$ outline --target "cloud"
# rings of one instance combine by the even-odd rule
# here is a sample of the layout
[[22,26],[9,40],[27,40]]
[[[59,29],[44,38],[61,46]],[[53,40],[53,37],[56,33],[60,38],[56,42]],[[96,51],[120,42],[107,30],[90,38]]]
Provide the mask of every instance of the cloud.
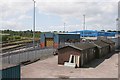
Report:
[[4,4],[0,5],[1,9],[0,9],[2,12],[2,18],[5,18],[10,16],[13,17],[16,15],[19,15],[24,14],[32,8],[32,5],[28,3],[30,2],[11,2],[9,3],[2,3]]
[[2,21],[2,24],[0,28],[1,28],[1,30],[7,29],[11,29],[12,28],[16,30],[17,29],[22,28],[21,24],[19,23],[8,21]]
[[[101,26],[104,26],[104,29],[115,29],[116,24],[115,23],[115,19],[116,19],[118,14],[117,10],[118,6],[117,5],[119,0],[84,0],[36,0],[37,9],[39,13],[41,13],[49,15],[49,16],[54,15],[59,16],[61,17],[63,22],[67,23],[67,24],[69,27],[69,31],[73,30],[82,29],[83,23],[83,14],[87,15],[86,16],[86,25],[88,29],[102,29]],[[29,15],[27,15],[27,11],[28,12],[33,9],[33,1],[31,0],[26,0],[28,1],[22,0],[2,0],[0,4],[0,10],[2,13],[0,14],[0,18],[3,19],[4,23],[5,21],[8,22],[3,24],[7,26],[11,29],[14,27],[9,27],[10,24],[11,25],[15,25],[19,24],[24,26],[27,24],[23,24],[23,23],[19,21],[21,21],[25,19],[29,19],[32,17]],[[47,26],[49,30],[63,30],[62,24],[57,26],[53,25],[51,28],[51,26]],[[74,24],[72,26],[72,21],[71,23],[70,18],[75,19],[77,19],[81,22],[80,23]],[[43,27],[38,30],[44,30],[44,27]],[[21,27],[19,27],[15,29],[21,28],[19,29],[25,29]],[[99,28],[94,27],[92,26],[99,26]],[[15,21],[16,23],[13,22]],[[67,28],[66,29],[67,31]]]
[[118,2],[120,0],[35,0],[38,2],[59,2],[57,3],[62,2],[72,2],[70,3],[77,2]]
[[18,20],[29,19],[33,18],[32,17],[27,15],[22,15],[18,17]]
[[[38,7],[40,11],[41,9],[43,13],[49,13],[49,15],[54,15],[52,14],[56,15],[61,16],[63,20],[63,22],[67,22],[67,23],[69,22],[69,18],[76,18],[80,20],[82,22],[79,24],[82,24],[83,20],[83,14],[87,15],[86,16],[86,22],[87,22],[86,24],[90,24],[92,26],[97,24],[98,25],[105,26],[105,29],[113,29],[112,27],[116,26],[115,22],[115,18],[116,19],[118,14],[117,11],[118,6],[117,4],[119,3],[115,2],[78,2],[77,1],[78,0],[74,0],[76,1],[75,3],[73,0],[70,0],[73,2],[68,1],[70,2],[38,2]],[[86,25],[88,26],[90,25]]]
[[0,12],[1,10],[0,16],[0,20],[1,20],[0,24],[1,24],[0,28],[3,29],[7,29],[18,30],[22,30],[29,29],[29,27],[24,24],[26,22],[22,22],[28,19],[29,19],[33,18],[31,16],[27,14],[33,7],[33,4],[31,0],[31,2],[22,0],[3,0],[2,2],[1,0],[0,7]]
[[[36,30],[40,30],[44,32],[44,31],[64,31],[64,26],[63,25],[60,26],[58,25],[49,26],[49,27],[48,26],[41,26],[36,28]],[[89,30],[97,30],[100,31],[100,30],[104,30],[105,29],[106,31],[110,29],[105,29],[106,27],[111,27],[111,30],[115,30],[115,28],[110,26],[103,26],[99,24],[90,25],[86,26],[86,29],[89,29]],[[76,25],[67,25],[65,26],[65,31],[69,31],[70,32],[70,31],[80,31],[80,30],[83,30],[83,25],[82,24],[76,24]],[[46,28],[47,27],[47,28]]]

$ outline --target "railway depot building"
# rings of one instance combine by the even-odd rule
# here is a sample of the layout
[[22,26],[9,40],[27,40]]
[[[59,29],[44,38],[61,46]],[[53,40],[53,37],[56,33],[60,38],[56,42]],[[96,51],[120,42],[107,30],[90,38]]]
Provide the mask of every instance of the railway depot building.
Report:
[[[96,56],[95,53],[96,46],[94,44],[90,43],[79,43],[81,44],[71,45],[66,46],[59,48],[58,49],[58,64],[63,65],[66,63],[64,62],[69,62],[70,60],[70,56],[73,56],[71,60],[71,63],[73,63],[77,64],[77,67],[82,67],[83,66],[90,61],[94,59],[95,59]],[[78,56],[78,58],[75,58],[75,56]]]
[[52,47],[57,48],[63,46],[68,43],[73,43],[80,42],[80,34],[74,33],[55,33],[57,34],[53,33],[42,33],[40,36],[40,46],[41,48]]

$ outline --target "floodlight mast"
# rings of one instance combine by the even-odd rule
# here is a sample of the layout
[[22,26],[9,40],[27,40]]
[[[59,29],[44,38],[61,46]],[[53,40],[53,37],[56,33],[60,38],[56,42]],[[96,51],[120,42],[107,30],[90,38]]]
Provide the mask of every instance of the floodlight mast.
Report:
[[35,50],[35,5],[36,1],[34,0],[33,0],[34,4],[33,8],[34,6],[33,17],[33,47]]
[[83,28],[83,38],[85,38],[85,14],[82,16],[84,17]]

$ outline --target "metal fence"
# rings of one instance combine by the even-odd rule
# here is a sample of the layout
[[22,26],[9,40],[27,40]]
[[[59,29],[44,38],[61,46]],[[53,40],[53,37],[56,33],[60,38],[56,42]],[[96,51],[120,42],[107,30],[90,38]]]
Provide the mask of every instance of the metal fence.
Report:
[[56,50],[54,49],[38,49],[36,50],[22,51],[11,53],[3,54],[2,57],[2,63],[15,64],[19,64],[23,62],[30,61],[31,61],[31,62],[41,58],[44,57],[50,56],[54,54],[52,53]]

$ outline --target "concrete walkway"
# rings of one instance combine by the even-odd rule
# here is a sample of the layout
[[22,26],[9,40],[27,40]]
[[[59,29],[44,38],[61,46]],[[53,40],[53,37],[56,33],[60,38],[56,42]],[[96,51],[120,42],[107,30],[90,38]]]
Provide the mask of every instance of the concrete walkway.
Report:
[[[21,77],[24,78],[118,78],[118,54],[115,54],[113,55],[109,58],[104,60],[100,59],[99,60],[97,59],[93,61],[90,63],[90,67],[86,68],[74,68],[62,66],[58,65],[58,56],[51,57],[47,59],[36,62],[22,67],[21,70]],[[95,62],[98,62],[101,61],[103,62],[99,63],[99,65],[95,66],[93,65],[96,65]]]

